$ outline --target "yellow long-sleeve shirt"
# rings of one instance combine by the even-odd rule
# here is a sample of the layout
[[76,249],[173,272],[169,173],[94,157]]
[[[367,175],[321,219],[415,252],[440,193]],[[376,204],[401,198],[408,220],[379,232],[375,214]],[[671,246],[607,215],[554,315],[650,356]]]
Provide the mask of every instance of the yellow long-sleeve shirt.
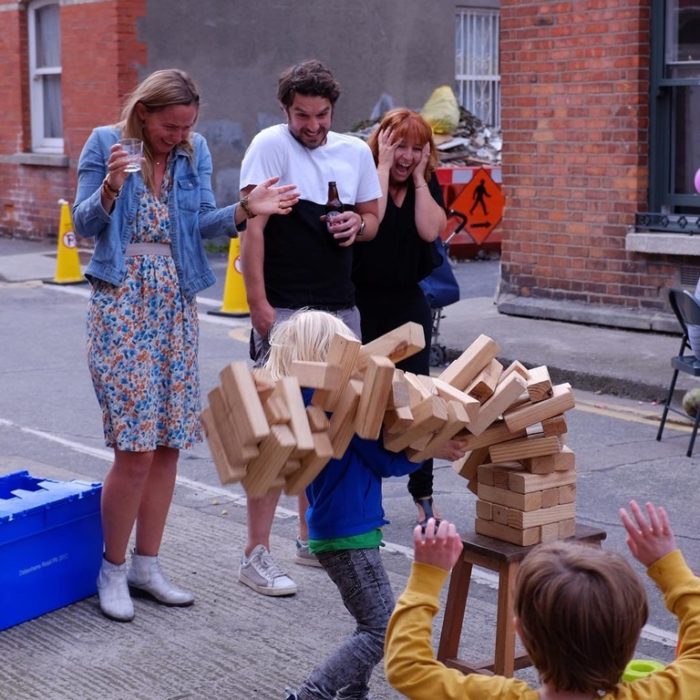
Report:
[[[465,675],[455,669],[450,669],[435,659],[431,642],[433,621],[439,607],[439,594],[448,574],[444,569],[414,562],[406,589],[398,601],[387,630],[385,650],[385,667],[388,680],[399,691],[412,700],[432,700],[439,698],[446,700],[538,700],[539,694],[524,681],[505,677],[474,674]],[[620,683],[612,692],[605,695],[604,700],[700,700],[700,580],[688,567],[680,551],[676,550],[659,559],[647,571],[664,595],[667,608],[678,617],[681,643],[677,658],[663,669],[633,683]]]

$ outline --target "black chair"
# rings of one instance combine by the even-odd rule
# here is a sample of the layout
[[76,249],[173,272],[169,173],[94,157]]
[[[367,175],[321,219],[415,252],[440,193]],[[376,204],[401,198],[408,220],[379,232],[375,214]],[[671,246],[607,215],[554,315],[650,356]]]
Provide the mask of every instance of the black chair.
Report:
[[[669,292],[670,303],[683,332],[679,354],[671,358],[671,364],[674,370],[663,412],[657,438],[660,442],[669,410],[687,417],[686,411],[671,406],[675,387],[679,372],[683,372],[694,376],[700,376],[700,361],[695,356],[690,347],[688,336],[688,325],[700,325],[700,304],[693,294],[682,288],[671,288]],[[692,454],[700,419],[700,407],[697,408],[692,433],[687,453],[689,458]],[[690,354],[684,354],[686,349],[691,350]]]

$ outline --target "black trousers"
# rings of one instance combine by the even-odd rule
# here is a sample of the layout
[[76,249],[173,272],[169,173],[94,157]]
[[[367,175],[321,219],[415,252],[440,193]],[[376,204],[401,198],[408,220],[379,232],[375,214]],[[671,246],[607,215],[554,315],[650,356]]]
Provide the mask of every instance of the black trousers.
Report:
[[[360,311],[363,343],[367,343],[405,323],[411,321],[418,323],[423,327],[425,338],[425,347],[418,353],[398,363],[397,368],[417,374],[429,375],[430,371],[429,359],[432,328],[432,312],[422,289],[417,285],[392,291],[373,289],[374,290],[356,290],[357,305]],[[414,500],[432,496],[433,488],[433,460],[429,459],[422,463],[418,469],[409,475],[408,490]]]

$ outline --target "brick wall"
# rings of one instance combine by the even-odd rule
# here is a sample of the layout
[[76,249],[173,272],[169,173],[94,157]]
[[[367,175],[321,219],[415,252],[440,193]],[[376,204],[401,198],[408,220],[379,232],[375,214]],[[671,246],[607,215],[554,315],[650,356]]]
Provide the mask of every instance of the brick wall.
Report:
[[677,273],[677,259],[673,262],[657,258],[649,265],[644,257],[625,252],[625,234],[634,221],[634,212],[647,210],[649,37],[649,3],[638,0],[590,0],[550,1],[502,0],[501,37],[502,117],[504,136],[503,171],[507,204],[502,243],[502,294],[596,304],[614,304],[636,309],[665,307],[661,291]]
[[145,14],[146,0],[97,1],[62,5],[60,9],[64,150],[69,166],[31,164],[17,154],[31,152],[31,136],[28,79],[26,11],[14,9],[0,13],[3,27],[0,40],[0,93],[8,96],[0,131],[0,233],[35,238],[56,237],[59,217],[58,198],[72,200],[75,189],[77,161],[84,142],[94,126],[118,121],[123,96],[134,87],[139,78],[139,67],[146,63],[146,48],[137,38],[137,19]]

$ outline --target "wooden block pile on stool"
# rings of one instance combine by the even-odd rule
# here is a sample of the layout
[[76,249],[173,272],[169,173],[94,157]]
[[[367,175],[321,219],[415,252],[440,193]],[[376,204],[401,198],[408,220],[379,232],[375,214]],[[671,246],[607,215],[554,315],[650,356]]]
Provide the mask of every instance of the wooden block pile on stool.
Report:
[[475,529],[476,533],[524,546],[573,536],[575,528],[575,454],[565,443],[567,425],[564,413],[576,405],[570,384],[552,385],[547,368],[543,366],[527,369],[517,361],[501,372],[491,394],[482,404],[475,421],[462,436],[468,450],[464,458],[453,465],[456,471],[468,480],[468,486],[477,496]]

